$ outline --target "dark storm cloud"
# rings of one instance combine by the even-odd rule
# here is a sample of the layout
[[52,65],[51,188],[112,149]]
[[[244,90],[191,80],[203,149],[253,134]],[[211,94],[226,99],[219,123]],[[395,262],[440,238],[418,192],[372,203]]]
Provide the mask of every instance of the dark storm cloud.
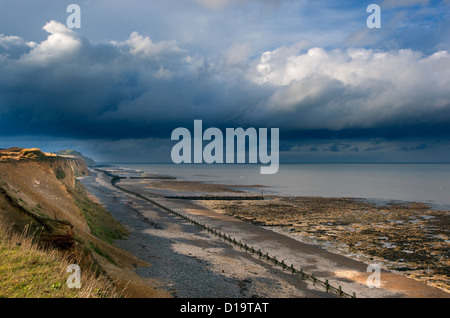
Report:
[[185,49],[175,40],[153,41],[150,37],[134,32],[126,40],[101,43],[92,43],[60,23],[51,20],[43,29],[49,33],[48,38],[37,44],[18,37],[3,35],[0,39],[1,54],[0,59],[0,132],[3,136],[23,134],[93,139],[152,138],[170,138],[171,131],[177,127],[192,127],[194,119],[202,119],[205,126],[225,127],[280,127],[281,139],[360,138],[407,138],[414,136],[430,138],[447,137],[450,120],[450,57],[446,50],[427,55],[411,50],[389,51],[377,51],[365,49],[327,50],[317,47],[307,48],[302,43],[268,51],[250,60],[247,45],[236,45],[234,51],[226,51],[212,59]]
[[1,133],[7,135],[40,133],[52,135],[95,138],[100,137],[165,137],[179,125],[190,125],[194,118],[200,118],[222,126],[226,121],[245,117],[246,105],[254,105],[267,93],[258,85],[236,77],[229,81],[229,75],[218,73],[212,62],[200,57],[191,57],[173,41],[154,42],[149,38],[133,32],[126,41],[94,45],[57,22],[52,21],[43,28],[51,35],[39,44],[28,45],[18,37],[14,52],[19,48],[24,52],[19,58],[16,53],[0,56],[0,64],[2,75],[0,79]]

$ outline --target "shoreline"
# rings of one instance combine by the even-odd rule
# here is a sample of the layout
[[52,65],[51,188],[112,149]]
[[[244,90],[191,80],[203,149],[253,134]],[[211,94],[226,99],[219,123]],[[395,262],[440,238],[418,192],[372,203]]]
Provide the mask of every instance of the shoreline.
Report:
[[[166,182],[161,180],[151,180],[147,179],[143,180],[135,178],[133,179],[121,179],[121,185],[126,187],[130,190],[136,190],[140,193],[146,196],[169,202],[173,206],[179,207],[184,205],[180,201],[184,200],[171,200],[162,198],[161,192],[156,191],[161,190],[162,186],[161,182]],[[165,192],[170,190],[173,193],[178,193],[177,190],[180,190],[177,186],[181,185],[181,191],[185,185],[181,184],[176,184],[177,181],[170,180],[171,184],[164,184],[165,188]],[[224,203],[221,201],[212,201],[205,203],[205,201],[195,201],[195,206],[202,206],[208,208],[208,205],[220,203]],[[299,241],[299,237],[287,232],[284,229],[285,226],[281,226],[282,230],[280,232],[282,236],[294,238],[295,240]],[[196,190],[194,186],[195,184],[200,189],[204,188],[205,184],[202,185],[198,182],[190,182],[189,185],[191,191]],[[213,190],[217,190],[220,189],[222,194],[228,192],[222,187],[227,187],[224,185],[220,185]],[[189,207],[184,209],[188,211],[192,210],[192,205],[188,204],[184,204]],[[275,227],[269,228],[271,232],[275,233]],[[324,249],[324,246],[320,246],[320,244],[313,244],[320,247],[318,249]],[[211,210],[217,211],[217,206]],[[222,212],[218,215],[225,215],[226,213]],[[261,228],[263,228],[266,226],[257,225]],[[234,216],[231,218],[236,219],[236,217]],[[280,197],[278,196],[270,196],[273,197]],[[196,216],[198,218],[198,212]],[[205,215],[201,216],[205,218]],[[305,243],[304,239],[302,243]],[[233,193],[231,189],[231,194]],[[231,203],[235,201],[230,201]],[[348,257],[350,255],[345,255]]]
[[139,259],[148,263],[148,267],[136,267],[135,273],[155,288],[177,298],[251,298],[255,297],[270,298],[328,298],[333,296],[315,288],[310,283],[297,280],[288,274],[273,270],[271,266],[260,260],[255,259],[239,249],[234,248],[223,241],[178,217],[171,215],[146,201],[128,193],[119,190],[111,185],[111,177],[95,172],[91,176],[83,178],[82,182],[91,194],[97,198],[113,215],[117,220],[129,228],[130,232],[128,239],[115,242],[119,247],[131,253]]
[[[374,262],[381,264],[381,268],[412,278],[450,293],[448,247],[450,243],[448,235],[448,223],[450,211],[433,210],[420,203],[393,203],[382,205],[346,198],[300,197],[281,198],[273,195],[272,201],[264,204],[254,203],[252,207],[244,202],[227,203],[223,202],[203,202],[203,204],[224,213],[286,235],[303,243],[315,245],[328,251],[367,263]],[[313,212],[303,209],[295,209],[294,205],[307,200],[313,202],[306,205]],[[272,208],[276,209],[277,213],[266,212]]]
[[[219,184],[226,185],[230,188],[242,189],[255,194],[260,194],[263,187],[264,195],[293,196],[318,196],[326,198],[334,198],[339,197],[366,200],[375,203],[385,204],[391,202],[405,203],[412,202],[421,202],[437,210],[450,210],[450,201],[447,194],[450,184],[444,176],[450,172],[448,163],[441,169],[442,163],[372,163],[300,163],[286,164],[287,169],[281,169],[277,175],[268,179],[258,173],[248,164],[235,165],[231,166],[218,164],[204,165],[186,165],[179,167],[171,163],[164,163],[149,164],[142,163],[117,165],[129,170],[147,171],[153,173],[168,174],[176,177],[178,181],[188,180],[211,185]],[[248,184],[251,188],[245,189]]]

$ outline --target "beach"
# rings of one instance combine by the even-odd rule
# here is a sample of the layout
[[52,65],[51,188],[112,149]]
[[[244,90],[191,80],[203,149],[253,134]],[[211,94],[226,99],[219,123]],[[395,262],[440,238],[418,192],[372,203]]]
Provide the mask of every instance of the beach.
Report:
[[[249,193],[238,186],[205,184],[200,182],[180,181],[134,171],[109,168],[100,168],[81,180],[93,197],[110,211],[114,217],[127,227],[131,233],[128,239],[116,242],[119,246],[150,265],[148,267],[136,266],[136,272],[145,281],[175,297],[263,297],[286,298],[319,297],[448,297],[445,287],[448,280],[445,269],[440,277],[435,268],[425,274],[406,277],[383,262],[383,258],[370,254],[370,244],[362,245],[363,242],[370,242],[370,225],[378,218],[371,203],[347,199],[317,198],[284,198],[277,196],[265,196],[263,200],[248,200]],[[406,217],[412,221],[416,233],[422,220],[442,220],[439,224],[445,234],[448,216],[445,211],[428,211],[425,206],[419,205],[412,207]],[[381,288],[369,288],[366,281],[369,276],[368,265],[374,263],[381,264]],[[353,212],[368,211],[366,221],[354,222],[356,215],[349,219],[343,219],[343,213],[353,206]],[[434,244],[432,253],[444,253],[439,267],[448,268],[445,245]],[[301,210],[306,204],[310,207],[324,206],[334,213],[307,213]],[[375,235],[388,244],[397,238],[391,237],[395,231],[385,230]],[[187,195],[201,195],[204,200],[188,200],[181,198]],[[418,210],[425,218],[412,218],[412,209]],[[234,200],[217,200],[217,197],[232,195]],[[429,287],[422,277],[428,279],[438,277]],[[342,246],[346,244],[353,248],[352,254]],[[358,240],[347,233],[359,232]],[[390,207],[391,211],[407,208]],[[431,251],[432,244],[423,248]],[[237,200],[235,196],[242,196],[242,200]],[[389,251],[389,244],[384,249]]]
[[329,251],[368,263],[379,263],[384,268],[415,279],[450,293],[449,226],[449,211],[435,210],[422,203],[402,203],[396,202],[381,204],[348,198],[286,197],[268,196],[264,202],[254,202],[250,204],[246,201],[229,202],[219,201],[204,201],[205,205],[228,215],[262,226],[289,236],[302,242],[319,246]]

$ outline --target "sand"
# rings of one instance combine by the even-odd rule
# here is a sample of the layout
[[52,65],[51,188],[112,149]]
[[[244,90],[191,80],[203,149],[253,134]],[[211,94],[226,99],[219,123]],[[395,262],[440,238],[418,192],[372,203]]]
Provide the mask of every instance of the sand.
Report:
[[327,250],[365,262],[382,264],[384,269],[388,269],[450,292],[450,265],[449,252],[450,212],[435,210],[424,204],[412,202],[389,202],[383,204],[348,198],[292,197],[268,197],[263,201],[257,202],[235,201],[204,201],[204,205],[231,216],[266,227],[284,234],[303,242],[320,246]]
[[[319,284],[313,284],[311,280],[303,280],[278,266],[235,246],[191,223],[160,208],[146,200],[111,186],[110,177],[102,173],[94,172],[90,177],[83,178],[83,182],[91,193],[121,222],[130,229],[131,234],[128,240],[117,242],[118,245],[144,261],[148,262],[152,266],[136,268],[136,273],[162,290],[168,291],[173,297],[263,297],[284,298],[317,297],[337,297],[336,293],[325,293],[325,288]],[[219,208],[214,205],[225,201],[215,201],[203,202],[163,198],[168,194],[180,194],[187,190],[191,193],[197,190],[204,191],[205,185],[192,183],[186,188],[186,183],[178,184],[171,179],[168,184],[163,181],[131,179],[124,179],[119,182],[121,187],[188,216],[193,220],[230,236],[287,264],[304,269],[305,273],[312,274],[323,281],[328,280],[330,284],[358,297],[449,297],[448,293],[420,282],[389,271],[383,270],[381,274],[381,288],[369,288],[365,282],[371,273],[367,272],[368,264],[362,261],[327,251],[322,247],[305,243],[288,235],[283,230],[275,231],[240,219],[227,214],[224,207]],[[227,193],[227,186],[214,188],[222,193]],[[256,202],[244,201],[247,208]]]

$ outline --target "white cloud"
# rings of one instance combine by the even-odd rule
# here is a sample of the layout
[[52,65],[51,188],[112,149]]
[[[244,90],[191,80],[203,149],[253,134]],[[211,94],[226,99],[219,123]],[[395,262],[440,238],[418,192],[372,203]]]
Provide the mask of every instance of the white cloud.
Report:
[[61,59],[65,59],[77,53],[82,48],[82,42],[80,37],[74,32],[61,23],[52,20],[42,28],[50,34],[47,39],[34,47],[23,59],[23,61],[27,62],[43,64],[44,63]]
[[7,50],[14,49],[12,48],[19,47],[23,47],[32,48],[36,46],[37,45],[35,42],[31,41],[27,41],[17,36],[6,36],[2,34],[0,34],[0,46]]
[[282,48],[272,51],[265,52],[255,64],[250,77],[256,83],[273,85],[279,88],[268,101],[262,103],[262,109],[277,111],[303,112],[298,119],[298,125],[307,128],[320,128],[331,127],[335,129],[354,127],[368,127],[402,117],[416,120],[424,120],[436,111],[447,111],[446,118],[450,112],[450,103],[446,103],[450,97],[450,57],[447,51],[441,51],[425,57],[421,52],[405,50],[381,52],[365,49],[355,49],[326,51],[322,48],[314,47],[303,53],[293,53],[291,48]]
[[163,54],[178,54],[186,52],[179,48],[175,40],[167,41],[162,41],[154,43],[150,37],[141,35],[137,32],[132,32],[130,36],[126,41],[122,42],[113,42],[111,43],[119,47],[126,48],[131,55],[142,57],[153,58],[160,56]]
[[160,79],[168,79],[172,78],[173,74],[170,70],[166,69],[161,65],[158,71],[154,76],[155,78]]

